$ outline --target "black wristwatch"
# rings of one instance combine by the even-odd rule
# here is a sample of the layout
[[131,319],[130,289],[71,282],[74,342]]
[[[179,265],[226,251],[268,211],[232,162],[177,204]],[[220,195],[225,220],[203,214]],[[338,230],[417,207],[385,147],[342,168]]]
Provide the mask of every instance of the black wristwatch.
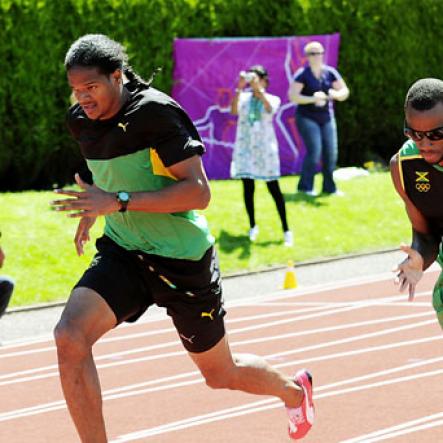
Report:
[[131,198],[131,194],[129,192],[123,191],[118,191],[116,195],[117,200],[120,206],[119,212],[126,212],[128,204]]

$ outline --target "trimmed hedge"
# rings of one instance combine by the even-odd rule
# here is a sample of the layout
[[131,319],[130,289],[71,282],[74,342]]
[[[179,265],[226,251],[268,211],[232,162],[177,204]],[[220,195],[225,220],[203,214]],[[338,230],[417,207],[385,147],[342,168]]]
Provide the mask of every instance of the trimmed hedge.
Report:
[[104,33],[126,45],[132,65],[146,79],[157,66],[163,66],[163,72],[155,78],[155,86],[169,93],[172,85],[172,45],[174,37],[267,36],[304,35],[340,32],[341,38],[339,69],[352,91],[348,102],[337,105],[340,147],[340,165],[356,165],[375,157],[387,160],[402,142],[402,110],[405,93],[412,82],[421,77],[442,77],[441,58],[443,42],[443,28],[439,23],[443,8],[441,0],[288,0],[268,2],[257,0],[0,0],[0,28],[2,32],[0,55],[4,68],[0,81],[0,119],[1,123],[0,168],[0,190],[41,189],[70,182],[80,160],[77,148],[67,133],[64,120],[70,93],[63,66],[64,55],[70,44],[81,35],[88,33]]

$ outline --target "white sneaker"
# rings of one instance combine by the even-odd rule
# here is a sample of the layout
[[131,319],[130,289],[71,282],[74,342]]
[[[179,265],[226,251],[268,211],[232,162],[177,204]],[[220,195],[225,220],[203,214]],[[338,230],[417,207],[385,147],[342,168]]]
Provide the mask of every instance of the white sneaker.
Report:
[[304,194],[308,196],[314,197],[318,196],[318,193],[314,190],[311,190],[307,191],[298,191],[298,193],[300,193]]
[[250,241],[253,242],[255,241],[258,235],[259,231],[259,229],[257,225],[254,226],[254,227],[250,229],[248,234],[249,236]]
[[284,232],[284,246],[289,247],[293,246],[293,233],[289,230]]
[[331,196],[337,196],[341,197],[345,196],[345,193],[337,189],[336,191],[329,193],[323,192],[323,194]]

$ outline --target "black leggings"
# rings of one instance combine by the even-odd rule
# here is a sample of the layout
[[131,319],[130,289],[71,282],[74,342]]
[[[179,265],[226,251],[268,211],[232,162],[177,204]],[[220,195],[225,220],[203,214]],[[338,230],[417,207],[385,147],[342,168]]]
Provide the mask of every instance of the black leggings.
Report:
[[12,294],[14,286],[13,281],[6,277],[0,277],[0,317],[3,315],[6,310]]
[[[266,183],[268,190],[273,198],[277,208],[280,218],[282,226],[283,231],[288,231],[288,226],[286,216],[285,202],[282,194],[280,189],[278,180],[274,180],[268,181]],[[243,185],[244,200],[246,209],[249,219],[250,226],[251,228],[255,226],[255,218],[254,199],[255,183],[253,179],[244,178],[242,179]]]

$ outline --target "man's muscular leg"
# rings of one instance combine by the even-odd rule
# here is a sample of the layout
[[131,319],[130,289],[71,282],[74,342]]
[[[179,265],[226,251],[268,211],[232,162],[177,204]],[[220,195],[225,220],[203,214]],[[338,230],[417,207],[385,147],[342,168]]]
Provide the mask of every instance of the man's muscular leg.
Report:
[[190,356],[199,368],[206,381],[207,385],[215,389],[225,388],[234,390],[238,390],[254,394],[263,395],[272,395],[278,397],[284,402],[286,406],[292,408],[300,406],[303,400],[303,390],[291,380],[275,369],[270,366],[263,358],[254,355],[244,354],[232,355],[226,337],[224,337],[214,347],[207,351],[202,353],[190,353]]
[[101,443],[107,441],[102,409],[101,389],[96,368],[92,354],[92,346],[102,335],[114,327],[116,323],[115,315],[99,294],[90,289],[79,287],[73,291],[54,332],[57,349],[59,370],[62,387],[69,411],[83,443]]

